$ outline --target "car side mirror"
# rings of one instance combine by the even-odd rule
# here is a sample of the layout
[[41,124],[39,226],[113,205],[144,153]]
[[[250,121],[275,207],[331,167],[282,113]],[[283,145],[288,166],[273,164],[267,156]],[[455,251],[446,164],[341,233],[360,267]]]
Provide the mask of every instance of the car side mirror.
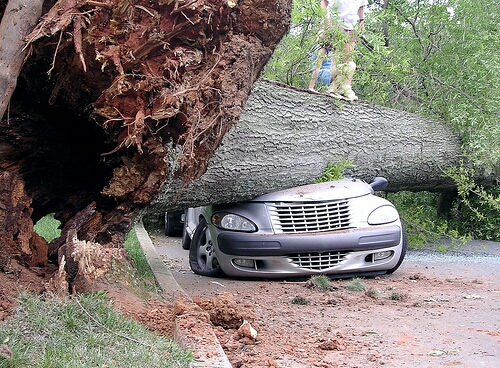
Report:
[[370,185],[374,191],[379,191],[383,190],[387,187],[388,183],[387,179],[386,179],[383,177],[376,177],[371,181]]

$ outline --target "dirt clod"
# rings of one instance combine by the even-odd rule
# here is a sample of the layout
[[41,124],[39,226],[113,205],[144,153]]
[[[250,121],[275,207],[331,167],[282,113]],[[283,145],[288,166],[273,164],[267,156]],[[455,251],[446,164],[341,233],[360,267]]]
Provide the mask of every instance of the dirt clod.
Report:
[[216,326],[221,326],[226,329],[238,329],[242,324],[244,320],[253,320],[253,311],[251,307],[243,305],[243,306],[236,303],[232,295],[228,293],[223,293],[214,298],[207,300],[200,300],[198,304],[201,308],[209,313],[211,322]]
[[318,347],[323,350],[334,350],[343,351],[347,349],[346,344],[340,339],[336,338],[332,338],[327,341],[325,341],[319,344]]

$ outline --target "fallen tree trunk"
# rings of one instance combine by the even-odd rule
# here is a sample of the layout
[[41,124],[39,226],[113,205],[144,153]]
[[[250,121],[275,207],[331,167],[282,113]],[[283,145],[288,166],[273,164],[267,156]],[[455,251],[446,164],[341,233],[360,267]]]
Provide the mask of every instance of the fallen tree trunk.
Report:
[[[388,191],[427,191],[446,192],[455,188],[454,183],[442,174],[445,168],[467,162],[462,150],[460,138],[445,123],[397,110],[386,108],[362,101],[352,102],[342,102],[331,97],[283,87],[269,82],[262,81],[255,84],[239,122],[225,137],[209,164],[207,171],[201,178],[184,187],[181,182],[172,178],[148,210],[149,213],[161,213],[165,210],[185,208],[208,203],[228,203],[246,200],[271,191],[312,183],[323,174],[328,163],[347,159],[355,165],[345,173],[368,181],[377,176],[385,176],[389,181]],[[492,184],[491,177],[477,178],[484,184]]]

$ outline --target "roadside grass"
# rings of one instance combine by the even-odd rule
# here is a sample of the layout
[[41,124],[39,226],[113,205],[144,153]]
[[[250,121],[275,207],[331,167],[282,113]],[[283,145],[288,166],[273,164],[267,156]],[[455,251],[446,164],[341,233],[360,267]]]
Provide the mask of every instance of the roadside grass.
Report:
[[126,318],[113,309],[112,303],[107,299],[104,293],[79,295],[64,299],[49,296],[44,299],[22,292],[18,299],[19,304],[13,317],[0,322],[0,341],[10,353],[0,356],[0,368],[23,367],[37,368],[42,367],[167,367],[188,367],[194,358],[191,352],[178,346],[171,340],[151,333],[144,327],[131,319]]
[[127,238],[123,245],[129,255],[128,262],[115,262],[112,267],[108,277],[117,280],[127,286],[129,290],[141,298],[146,299],[157,297],[161,293],[153,273],[148,263],[134,229],[132,229],[127,236]]
[[310,302],[307,298],[299,296],[292,298],[290,301],[291,304],[296,305],[308,305]]
[[139,241],[133,228],[129,233],[125,242],[124,243],[124,247],[132,259],[134,263],[138,278],[143,278],[151,281],[154,280],[154,275],[148,263]]
[[[48,295],[38,297],[22,292],[18,297],[18,305],[13,316],[0,323],[0,343],[4,349],[0,352],[0,368],[27,367],[108,367],[187,367],[194,359],[192,352],[177,345],[173,340],[153,334],[137,322],[124,316],[114,309],[112,303],[106,296],[105,292],[79,295],[64,299]],[[150,295],[158,292],[154,277],[134,231],[128,234],[124,247],[130,256],[130,261],[123,264],[114,261],[109,276],[126,284],[131,291],[137,295]],[[35,224],[35,231],[49,242],[60,235],[59,222],[51,215],[47,215]]]
[[407,298],[406,294],[399,293],[395,292],[394,292],[387,296],[386,299],[396,301],[401,301],[406,299]]
[[380,295],[380,291],[373,287],[371,287],[367,290],[365,290],[365,294],[369,297],[375,299],[379,298],[381,294]]

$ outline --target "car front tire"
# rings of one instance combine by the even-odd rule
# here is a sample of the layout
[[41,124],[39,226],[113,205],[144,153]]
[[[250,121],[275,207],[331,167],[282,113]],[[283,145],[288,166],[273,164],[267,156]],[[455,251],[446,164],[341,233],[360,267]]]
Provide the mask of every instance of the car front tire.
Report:
[[199,275],[213,277],[218,277],[224,275],[216,257],[215,252],[214,245],[205,219],[202,219],[196,228],[189,249],[189,260],[190,266],[193,272]]

